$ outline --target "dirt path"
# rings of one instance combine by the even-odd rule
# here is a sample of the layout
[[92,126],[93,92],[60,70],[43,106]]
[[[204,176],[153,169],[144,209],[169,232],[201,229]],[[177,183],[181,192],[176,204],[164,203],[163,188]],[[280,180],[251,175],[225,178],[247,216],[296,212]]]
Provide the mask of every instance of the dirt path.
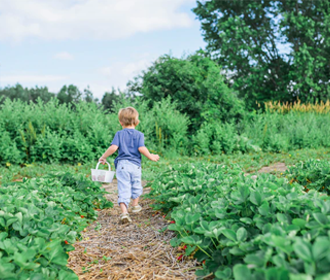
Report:
[[[80,279],[109,279],[113,280],[130,279],[134,280],[165,279],[196,279],[195,274],[196,261],[191,259],[184,259],[178,263],[177,257],[180,253],[177,249],[172,247],[169,242],[175,235],[172,231],[158,232],[169,223],[159,214],[156,214],[150,207],[151,201],[142,198],[140,205],[144,208],[139,214],[131,214],[133,223],[129,225],[122,225],[119,220],[120,209],[116,203],[117,199],[117,184],[115,180],[112,184],[104,185],[109,194],[105,196],[114,203],[114,208],[100,211],[98,220],[91,225],[83,235],[83,240],[75,244],[75,251],[70,252],[69,267],[74,270]],[[147,187],[143,191],[148,192]]]
[[284,162],[283,164],[279,162],[269,166],[263,167],[258,171],[258,173],[262,173],[279,172],[283,172],[287,170],[287,167]]
[[[74,270],[80,279],[108,279],[115,280],[130,279],[134,280],[165,279],[186,279],[184,280],[196,279],[195,274],[195,270],[198,265],[195,260],[184,257],[179,263],[176,258],[182,253],[168,243],[176,235],[170,231],[160,232],[168,223],[160,214],[156,214],[149,205],[153,202],[143,198],[140,203],[144,209],[138,214],[130,214],[134,223],[127,225],[122,225],[119,221],[120,209],[116,202],[117,200],[117,183],[115,180],[112,184],[102,185],[108,191],[106,198],[114,203],[114,208],[100,211],[98,220],[91,225],[83,235],[83,240],[74,245],[75,251],[70,252],[69,267]],[[262,168],[257,173],[284,172],[287,168],[284,163],[278,163]],[[144,193],[148,192],[149,188],[144,188]]]

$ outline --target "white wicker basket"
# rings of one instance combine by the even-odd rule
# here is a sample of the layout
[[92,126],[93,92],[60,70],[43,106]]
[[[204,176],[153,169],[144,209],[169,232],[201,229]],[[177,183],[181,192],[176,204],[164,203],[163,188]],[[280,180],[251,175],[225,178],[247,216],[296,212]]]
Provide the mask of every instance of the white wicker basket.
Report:
[[111,183],[114,177],[115,172],[111,170],[110,164],[107,162],[106,162],[108,166],[108,170],[102,170],[98,169],[100,163],[99,161],[95,169],[91,169],[92,181],[95,181],[107,183]]

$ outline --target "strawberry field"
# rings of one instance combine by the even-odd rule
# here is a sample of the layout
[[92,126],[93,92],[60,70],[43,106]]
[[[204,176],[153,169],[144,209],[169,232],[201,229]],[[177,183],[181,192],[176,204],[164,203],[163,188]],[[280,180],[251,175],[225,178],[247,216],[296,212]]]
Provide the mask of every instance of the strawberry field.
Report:
[[202,264],[202,268],[195,273],[201,279],[210,276],[215,279],[234,279],[238,280],[259,279],[321,280],[330,278],[330,201],[327,195],[329,188],[329,162],[311,160],[291,168],[280,178],[270,174],[261,174],[256,178],[245,174],[239,167],[229,168],[225,166],[201,163],[177,165],[170,167],[155,180],[149,196],[155,200],[154,209],[164,211],[172,221],[168,229],[177,232],[177,237],[171,241],[172,246],[179,246],[185,249],[185,256],[192,255]]
[[22,280],[33,279],[50,279],[69,280],[78,278],[71,270],[67,268],[68,252],[75,248],[71,245],[80,239],[80,232],[84,230],[92,220],[97,219],[97,209],[112,207],[112,203],[106,200],[103,196],[105,192],[99,185],[94,183],[83,175],[74,175],[70,173],[60,172],[51,175],[47,175],[43,177],[5,184],[0,187],[0,279],[18,279]]
[[[293,280],[330,279],[330,201],[328,196],[330,189],[330,166],[327,150],[302,150],[283,154],[265,153],[203,158],[178,158],[176,164],[167,159],[159,163],[144,163],[144,179],[149,181],[150,191],[145,198],[151,199],[154,213],[160,212],[168,221],[168,225],[161,231],[171,231],[177,235],[170,243],[177,252],[176,261],[179,266],[192,259],[196,260],[195,270],[197,279],[216,279],[257,280],[268,279]],[[21,166],[11,165],[1,168],[0,207],[0,279],[12,280],[39,279],[78,279],[77,275],[67,267],[69,252],[75,249],[73,245],[83,238],[84,233],[93,220],[97,219],[98,210],[112,207],[113,203],[104,198],[106,191],[87,177],[92,164],[62,165],[33,164]],[[250,173],[275,162],[285,162],[289,168],[284,172],[273,169],[272,174]],[[322,159],[315,160],[307,159],[315,154]],[[106,275],[114,273],[110,269]]]

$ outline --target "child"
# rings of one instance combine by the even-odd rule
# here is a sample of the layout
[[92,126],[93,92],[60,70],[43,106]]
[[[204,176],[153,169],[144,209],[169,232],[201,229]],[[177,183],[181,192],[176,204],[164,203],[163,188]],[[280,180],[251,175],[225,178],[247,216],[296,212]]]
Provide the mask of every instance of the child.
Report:
[[119,149],[119,153],[115,160],[116,175],[118,183],[118,203],[122,211],[120,218],[123,223],[131,222],[128,212],[128,206],[131,198],[133,199],[132,206],[132,212],[135,213],[139,212],[143,209],[138,203],[140,195],[144,192],[141,183],[141,154],[142,154],[152,161],[159,161],[159,155],[151,154],[150,153],[144,144],[144,134],[134,129],[139,123],[138,117],[139,117],[137,110],[131,107],[126,107],[128,108],[121,109],[118,114],[119,121],[123,129],[116,133],[111,145],[99,160],[102,164],[106,164],[106,158],[114,153]]

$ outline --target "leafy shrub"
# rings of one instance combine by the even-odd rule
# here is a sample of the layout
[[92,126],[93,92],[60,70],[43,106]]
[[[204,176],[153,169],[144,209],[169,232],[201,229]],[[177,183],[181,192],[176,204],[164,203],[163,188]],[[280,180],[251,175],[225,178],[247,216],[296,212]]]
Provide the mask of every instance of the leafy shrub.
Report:
[[209,58],[202,52],[180,59],[167,55],[162,56],[155,61],[151,67],[141,75],[135,78],[135,81],[129,83],[130,91],[142,94],[143,99],[148,101],[152,107],[155,102],[160,102],[163,98],[171,97],[177,104],[177,108],[180,112],[188,115],[191,121],[190,132],[194,132],[206,121],[229,121],[235,119],[240,119],[244,112],[244,104],[242,100],[238,99],[235,93],[225,83],[220,73],[222,68]]
[[46,104],[39,100],[36,104],[29,104],[19,101],[6,100],[0,106],[0,127],[2,148],[0,152],[0,163],[62,162],[71,163],[95,160],[108,148],[116,132],[121,129],[118,119],[117,113],[120,108],[134,106],[139,111],[141,122],[137,128],[145,134],[146,145],[150,148],[151,152],[159,153],[163,156],[192,155],[211,155],[257,152],[261,149],[269,152],[278,152],[306,148],[329,147],[330,130],[322,128],[330,126],[330,120],[329,115],[310,112],[304,113],[290,112],[286,115],[275,113],[253,114],[247,115],[238,123],[233,122],[207,121],[193,134],[189,131],[189,125],[195,121],[187,115],[181,114],[177,109],[178,103],[169,98],[154,103],[153,107],[149,108],[148,102],[137,98],[133,102],[129,99],[124,99],[119,103],[114,103],[113,107],[114,113],[107,113],[93,103],[81,102],[74,105],[60,104],[58,100],[53,99]]
[[290,112],[286,115],[275,113],[255,114],[250,118],[245,118],[239,126],[239,133],[244,135],[265,151],[270,151],[275,152],[292,150],[305,148],[328,147],[330,142],[325,139],[329,139],[330,135],[330,131],[322,128],[330,125],[330,119],[329,115],[322,115],[315,113],[304,113]]
[[195,153],[203,155],[206,155],[210,153],[215,155],[223,153],[230,154],[234,152],[257,152],[261,150],[257,145],[253,145],[253,141],[247,138],[246,136],[238,134],[236,126],[232,123],[219,123],[211,122],[213,123],[208,123],[202,126],[202,128],[198,130],[195,136],[193,136],[193,141],[195,149]]
[[146,145],[156,152],[164,154],[170,146],[172,152],[187,154],[187,132],[189,121],[187,117],[179,113],[176,109],[176,103],[168,99],[158,103],[152,109],[148,108],[147,102],[138,102],[133,104],[128,100],[123,100],[123,103],[115,104],[115,113],[107,114],[93,103],[82,102],[75,104],[74,108],[69,104],[59,104],[58,100],[54,99],[45,104],[40,101],[35,104],[29,104],[19,101],[11,101],[7,99],[0,107],[0,129],[3,146],[0,152],[0,162],[3,164],[7,162],[17,163],[38,162],[66,162],[70,163],[96,160],[110,144],[116,132],[121,129],[118,119],[117,113],[120,108],[134,105],[140,113],[141,124],[137,127],[145,134]]

